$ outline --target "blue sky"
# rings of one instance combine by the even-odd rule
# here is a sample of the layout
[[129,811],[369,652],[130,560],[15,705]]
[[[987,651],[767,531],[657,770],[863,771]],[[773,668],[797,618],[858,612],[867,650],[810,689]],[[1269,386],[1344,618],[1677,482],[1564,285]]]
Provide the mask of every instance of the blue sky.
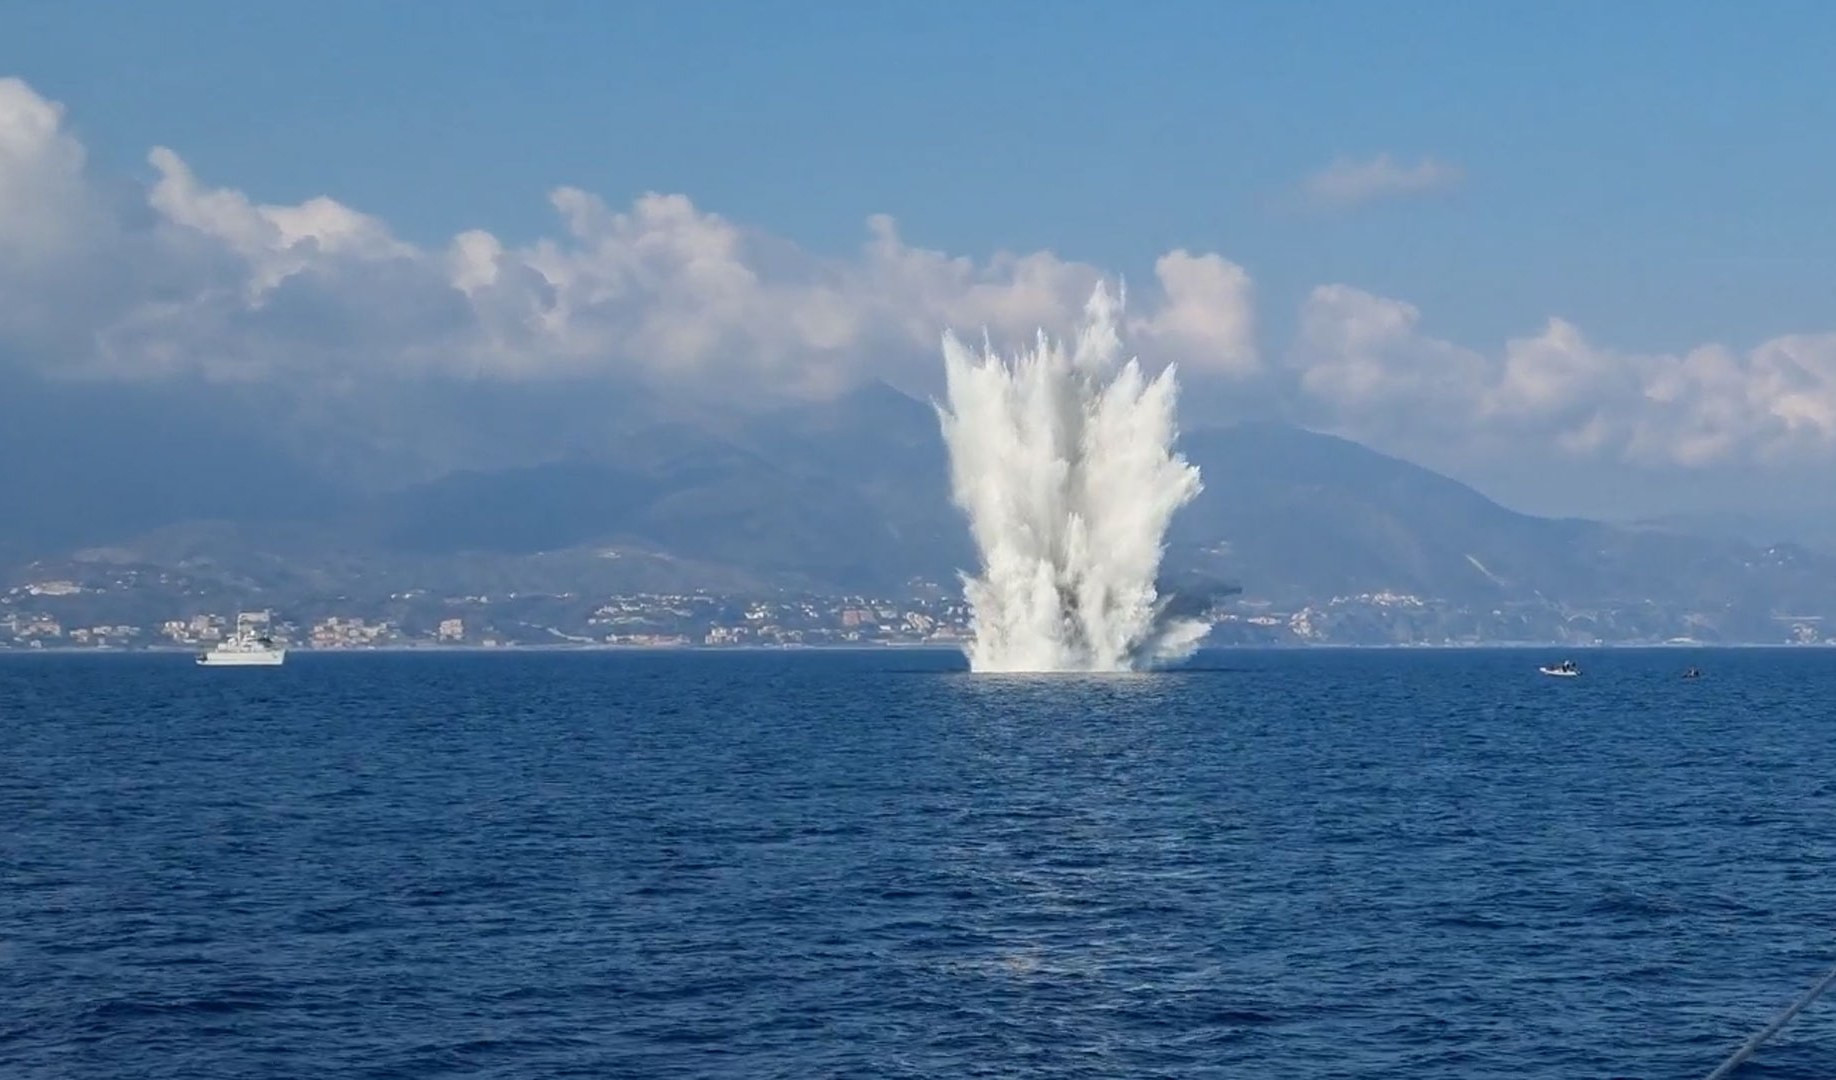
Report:
[[[1836,80],[1828,76],[1836,9],[1813,3],[986,4],[833,3],[247,4],[179,1],[160,5],[22,4],[9,13],[0,64],[69,106],[75,127],[99,159],[136,172],[150,142],[177,147],[201,174],[277,201],[328,193],[430,243],[472,225],[524,239],[551,227],[543,193],[565,182],[619,203],[647,190],[689,193],[699,205],[825,251],[854,248],[868,213],[892,213],[913,242],[959,253],[1045,249],[1145,277],[1157,252],[1179,246],[1218,251],[1250,268],[1273,305],[1323,281],[1344,281],[1416,303],[1434,328],[1456,338],[1499,339],[1559,313],[1624,348],[1679,348],[1710,339],[1737,343],[1829,322],[1836,255]],[[1294,208],[1293,186],[1334,159],[1383,152],[1452,161],[1467,178],[1449,197],[1326,216]]]
[[[669,368],[679,383],[829,393],[873,362],[902,386],[934,378],[941,327],[1063,325],[1098,274],[1128,279],[1143,353],[1195,372],[1192,400],[1277,413],[1443,468],[1529,509],[1602,513],[1638,490],[1655,504],[1730,505],[1795,484],[1836,460],[1836,177],[1836,8],[1814,3],[958,3],[173,3],[1,3],[0,84],[0,224],[37,244],[0,309],[0,348],[51,370],[309,380],[347,388],[359,372],[419,373],[518,379]],[[1537,478],[1582,465],[1594,494]],[[96,191],[132,207],[98,227]],[[896,241],[867,225],[875,213],[896,219]]]

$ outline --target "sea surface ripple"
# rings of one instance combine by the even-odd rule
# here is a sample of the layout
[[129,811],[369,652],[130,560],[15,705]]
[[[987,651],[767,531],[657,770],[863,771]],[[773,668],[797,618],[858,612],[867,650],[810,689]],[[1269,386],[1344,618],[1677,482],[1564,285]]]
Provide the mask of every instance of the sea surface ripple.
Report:
[[[1538,678],[1539,656],[1509,652],[1255,652],[1202,654],[1190,671],[1111,677],[970,677],[957,656],[911,652],[293,656],[281,670],[210,670],[167,656],[0,658],[0,1075],[13,1078],[479,1077],[1699,1078],[1836,961],[1836,653],[1780,651],[1580,653],[1581,680]],[[1740,1074],[1777,1080],[1836,1076],[1836,999],[1808,1010]]]

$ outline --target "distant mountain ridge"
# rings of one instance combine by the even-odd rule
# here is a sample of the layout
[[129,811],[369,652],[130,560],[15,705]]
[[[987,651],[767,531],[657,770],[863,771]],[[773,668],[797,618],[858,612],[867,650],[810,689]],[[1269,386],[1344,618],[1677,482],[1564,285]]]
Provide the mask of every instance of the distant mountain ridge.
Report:
[[[731,586],[896,591],[915,578],[946,583],[974,561],[965,524],[949,497],[946,454],[932,406],[874,383],[835,401],[713,421],[683,417],[609,432],[596,446],[532,465],[458,472],[380,494],[333,487],[285,461],[273,467],[278,486],[258,475],[226,474],[203,490],[187,487],[207,444],[187,441],[167,460],[174,476],[142,461],[131,476],[165,478],[166,485],[69,501],[81,478],[54,470],[11,477],[10,497],[35,509],[0,524],[0,551],[21,559],[105,544],[119,557],[169,558],[174,536],[188,535],[187,557],[256,564],[258,556],[315,562],[304,574],[327,589],[359,567],[425,568],[455,586],[468,572],[513,581],[517,566],[542,566],[541,580],[565,579],[567,565],[598,586],[705,578]],[[1736,537],[1517,514],[1454,480],[1339,438],[1273,423],[1190,431],[1179,447],[1201,470],[1205,491],[1177,516],[1168,538],[1167,573],[1238,586],[1244,595],[1292,606],[1384,591],[1470,607],[1663,603],[1710,614],[1739,611],[1750,621],[1783,610],[1836,612],[1836,559],[1795,545],[1757,545]]]
[[1171,541],[1175,549],[1227,545],[1227,554],[1213,557],[1277,595],[1318,597],[1385,589],[1474,602],[1539,598],[1574,601],[1677,594],[1695,588],[1693,572],[1749,552],[1750,545],[1574,519],[1541,518],[1509,510],[1459,482],[1340,438],[1280,425],[1250,424],[1193,433],[1183,441],[1184,452],[1201,467],[1208,492],[1174,524]]

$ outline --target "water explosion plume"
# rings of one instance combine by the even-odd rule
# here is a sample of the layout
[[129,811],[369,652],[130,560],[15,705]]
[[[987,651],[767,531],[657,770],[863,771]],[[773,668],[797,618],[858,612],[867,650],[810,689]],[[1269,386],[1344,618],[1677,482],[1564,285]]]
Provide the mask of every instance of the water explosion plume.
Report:
[[1202,490],[1198,470],[1174,452],[1176,379],[1171,366],[1149,381],[1133,358],[1123,363],[1118,301],[1098,285],[1070,351],[1041,331],[1033,348],[1005,360],[986,345],[978,355],[947,333],[943,341],[948,405],[938,409],[949,453],[955,502],[967,516],[981,559],[980,573],[963,577],[974,627],[969,662],[974,672],[1129,671],[1188,655],[1205,632],[1205,623],[1171,616],[1155,585],[1166,530],[1174,513]]

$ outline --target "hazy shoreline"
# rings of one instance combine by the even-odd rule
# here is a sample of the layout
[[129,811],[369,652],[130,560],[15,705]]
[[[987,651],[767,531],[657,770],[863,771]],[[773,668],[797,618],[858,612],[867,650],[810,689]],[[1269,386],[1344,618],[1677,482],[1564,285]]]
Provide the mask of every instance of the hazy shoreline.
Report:
[[[622,645],[618,644],[442,645],[388,645],[342,648],[286,648],[290,656],[344,656],[422,654],[477,655],[572,653],[702,654],[935,652],[967,655],[963,646],[922,643],[759,645]],[[1227,644],[1201,647],[1195,655],[1211,653],[1272,652],[1519,651],[1653,651],[1816,650],[1836,648],[1836,643],[1730,642],[1639,642],[1579,644],[1555,642],[1511,642],[1503,643],[1384,643],[1380,644],[1316,643]],[[109,655],[113,656],[197,656],[203,649],[199,647],[148,646],[144,647],[47,646],[42,648],[0,648],[0,657]]]

